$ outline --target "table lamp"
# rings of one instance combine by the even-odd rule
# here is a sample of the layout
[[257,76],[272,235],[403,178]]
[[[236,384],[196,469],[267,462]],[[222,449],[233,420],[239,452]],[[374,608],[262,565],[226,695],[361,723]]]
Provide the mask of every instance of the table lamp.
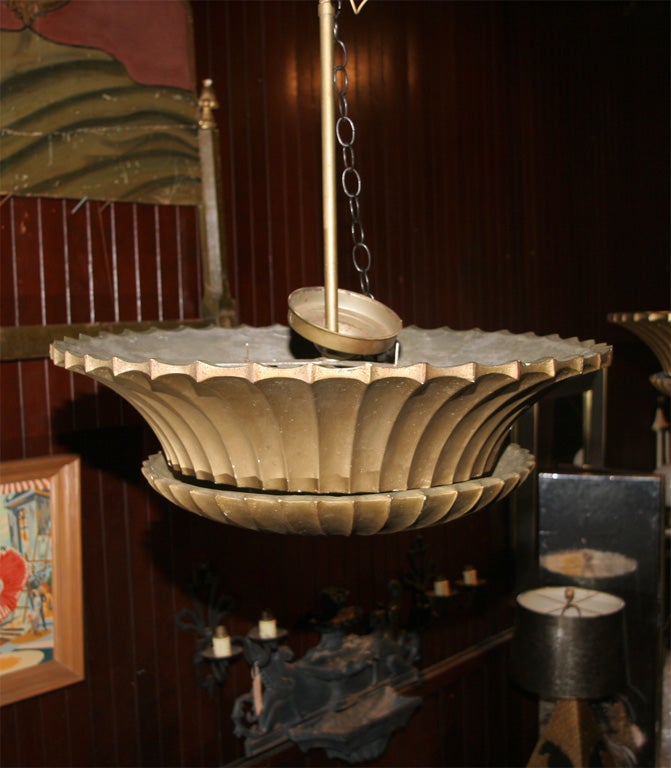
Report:
[[624,601],[611,594],[575,587],[544,587],[520,593],[517,599],[511,670],[513,678],[521,687],[547,700],[557,700],[552,715],[543,731],[528,764],[532,766],[562,765],[567,766],[616,765],[604,741],[602,731],[589,705],[589,701],[610,697],[626,686],[625,640],[624,633]]

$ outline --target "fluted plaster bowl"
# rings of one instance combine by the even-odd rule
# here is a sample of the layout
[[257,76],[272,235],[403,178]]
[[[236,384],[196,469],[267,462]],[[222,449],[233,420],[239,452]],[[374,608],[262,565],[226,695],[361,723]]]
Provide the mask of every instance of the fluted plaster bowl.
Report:
[[499,460],[511,426],[520,413],[555,382],[600,369],[611,362],[610,346],[553,336],[470,330],[404,328],[399,334],[400,353],[395,363],[292,359],[290,329],[279,326],[158,330],[65,339],[51,345],[52,361],[69,370],[84,373],[114,389],[141,413],[158,437],[171,475],[181,482],[201,481],[234,489],[301,494],[375,494],[448,486],[491,476]]
[[662,367],[661,371],[652,375],[650,380],[654,387],[663,394],[671,397],[671,311],[642,311],[610,313],[607,318],[611,322],[623,326],[637,336],[648,346],[658,359]]

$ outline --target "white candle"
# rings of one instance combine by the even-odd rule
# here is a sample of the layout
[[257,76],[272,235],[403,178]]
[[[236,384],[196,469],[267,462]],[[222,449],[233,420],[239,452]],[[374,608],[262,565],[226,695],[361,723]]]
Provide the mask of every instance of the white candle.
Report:
[[217,626],[212,641],[213,653],[215,657],[227,657],[231,655],[231,639],[225,627],[223,626]]
[[271,639],[277,637],[277,624],[275,618],[267,612],[264,612],[261,617],[258,627],[259,631],[259,635],[261,639]]
[[477,585],[478,581],[478,577],[477,570],[472,566],[466,566],[463,571],[462,575],[464,584],[469,586],[473,586]]
[[448,580],[441,576],[437,578],[434,582],[434,594],[439,597],[445,597],[449,596],[450,592],[450,584]]
[[263,692],[262,677],[261,675],[258,661],[254,663],[251,671],[252,679],[252,693],[255,713],[258,717],[262,713],[264,705],[263,698]]

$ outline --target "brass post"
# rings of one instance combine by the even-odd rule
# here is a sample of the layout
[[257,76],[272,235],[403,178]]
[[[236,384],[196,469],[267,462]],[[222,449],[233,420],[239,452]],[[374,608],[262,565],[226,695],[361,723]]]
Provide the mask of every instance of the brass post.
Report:
[[198,104],[200,109],[198,134],[202,184],[202,198],[200,208],[200,221],[204,293],[201,304],[201,313],[203,317],[218,324],[229,325],[235,316],[234,303],[230,294],[224,255],[225,248],[223,235],[224,229],[223,214],[221,208],[221,189],[218,132],[213,112],[219,105],[210,79],[205,79]]
[[319,0],[321,83],[322,151],[322,185],[323,207],[325,322],[327,330],[338,332],[338,314],[337,233],[336,194],[334,92],[333,76],[334,60],[333,26],[334,12],[331,0]]

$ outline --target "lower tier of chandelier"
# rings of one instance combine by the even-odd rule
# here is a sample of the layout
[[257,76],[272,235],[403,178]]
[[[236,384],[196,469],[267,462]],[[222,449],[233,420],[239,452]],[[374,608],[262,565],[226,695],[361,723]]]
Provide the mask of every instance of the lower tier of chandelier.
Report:
[[528,477],[534,466],[534,458],[529,452],[512,443],[505,449],[491,474],[487,477],[434,487],[383,493],[367,493],[342,495],[259,492],[197,485],[177,478],[170,470],[162,454],[151,455],[143,464],[143,474],[153,489],[173,503],[189,511],[221,523],[262,532],[305,535],[369,535],[424,528],[449,522],[481,509],[507,496]]

